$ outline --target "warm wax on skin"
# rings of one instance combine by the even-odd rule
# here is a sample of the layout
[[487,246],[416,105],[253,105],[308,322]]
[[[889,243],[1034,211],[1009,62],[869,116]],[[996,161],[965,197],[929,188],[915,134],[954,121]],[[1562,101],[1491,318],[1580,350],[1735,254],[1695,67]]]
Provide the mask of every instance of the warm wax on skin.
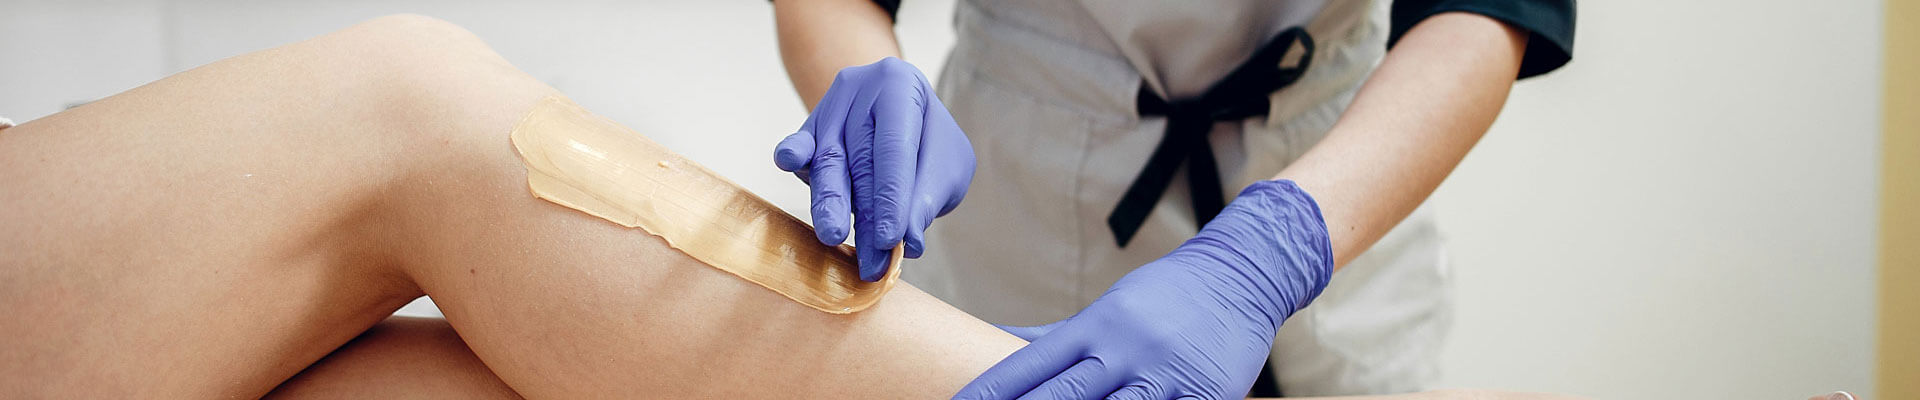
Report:
[[877,282],[861,282],[852,246],[829,247],[819,243],[811,227],[741,187],[621,125],[591,113],[563,97],[549,96],[541,101],[511,130],[510,139],[526,165],[532,195],[624,226],[641,229],[665,239],[669,245],[702,262],[772,290],[805,305],[830,313],[851,313],[870,307],[897,281],[902,247],[895,246],[887,275]]

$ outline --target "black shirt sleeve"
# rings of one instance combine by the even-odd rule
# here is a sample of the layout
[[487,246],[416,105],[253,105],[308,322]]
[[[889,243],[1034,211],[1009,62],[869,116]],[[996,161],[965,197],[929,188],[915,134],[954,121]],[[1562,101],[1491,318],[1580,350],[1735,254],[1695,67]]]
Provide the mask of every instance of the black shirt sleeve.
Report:
[[1572,55],[1575,20],[1575,0],[1394,0],[1392,5],[1389,47],[1393,45],[1410,29],[1425,18],[1444,12],[1465,12],[1483,15],[1527,31],[1530,35],[1518,76],[1522,79],[1550,72],[1569,62]]
[[[897,21],[897,12],[901,2],[901,0],[871,0],[877,5],[881,7],[887,14],[890,20]],[[768,0],[770,3],[775,0]]]
[[901,3],[901,0],[871,0],[877,5],[884,9],[891,20],[897,21],[897,13]]

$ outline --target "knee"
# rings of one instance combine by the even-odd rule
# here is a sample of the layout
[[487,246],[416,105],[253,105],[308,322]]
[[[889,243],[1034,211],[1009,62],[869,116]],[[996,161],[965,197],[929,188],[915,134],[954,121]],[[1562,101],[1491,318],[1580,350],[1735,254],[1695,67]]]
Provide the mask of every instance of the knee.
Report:
[[481,78],[478,74],[512,71],[512,67],[477,36],[462,27],[440,19],[415,14],[400,14],[375,18],[323,37],[318,40],[348,53],[349,63],[360,68],[372,82],[407,89],[441,83],[462,83]]
[[361,29],[374,30],[387,33],[424,32],[458,35],[469,34],[462,28],[450,22],[429,16],[407,13],[380,16],[358,23],[349,29]]
[[389,57],[411,58],[416,57],[444,57],[460,52],[481,52],[492,54],[486,44],[471,32],[453,23],[433,17],[415,14],[394,14],[375,18],[358,23],[328,36],[366,51]]
[[422,15],[402,14],[381,17],[366,21],[316,40],[324,47],[333,47],[346,54],[357,85],[363,101],[376,106],[376,120],[393,129],[386,132],[401,135],[392,138],[412,138],[409,147],[427,143],[445,144],[472,138],[475,134],[489,132],[505,135],[499,120],[516,118],[541,97],[553,90],[516,69],[476,35],[450,22]]

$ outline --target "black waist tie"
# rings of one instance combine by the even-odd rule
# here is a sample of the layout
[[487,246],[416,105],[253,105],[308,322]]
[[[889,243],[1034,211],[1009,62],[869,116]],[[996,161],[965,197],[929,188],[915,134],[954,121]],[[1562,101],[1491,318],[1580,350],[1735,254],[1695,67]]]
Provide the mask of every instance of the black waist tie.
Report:
[[[1231,121],[1266,115],[1270,107],[1268,95],[1300,79],[1310,64],[1314,48],[1311,36],[1302,28],[1294,27],[1283,31],[1200,97],[1169,102],[1155,94],[1144,83],[1137,97],[1137,109],[1140,116],[1163,115],[1168,119],[1164,136],[1137,177],[1130,185],[1107,221],[1120,247],[1126,247],[1167,188],[1182,161],[1187,161],[1188,184],[1196,222],[1203,225],[1219,214],[1225,205],[1220,174],[1207,137],[1215,121]],[[1279,385],[1272,377],[1272,367],[1270,362],[1263,367],[1248,395],[1256,397],[1281,397]],[[1303,49],[1298,62],[1289,68],[1280,63],[1297,41]]]
[[[1197,224],[1205,225],[1225,207],[1220,174],[1207,137],[1215,121],[1231,121],[1267,115],[1270,94],[1289,85],[1301,77],[1310,64],[1314,47],[1311,36],[1301,27],[1292,27],[1278,34],[1248,60],[1197,98],[1169,102],[1158,96],[1143,84],[1137,96],[1137,111],[1142,116],[1164,115],[1168,119],[1164,136],[1144,167],[1128,188],[1107,221],[1120,248],[1127,245],[1166,190],[1182,161],[1188,161],[1188,184]],[[1295,42],[1299,42],[1303,50],[1297,63],[1290,67],[1279,65]]]

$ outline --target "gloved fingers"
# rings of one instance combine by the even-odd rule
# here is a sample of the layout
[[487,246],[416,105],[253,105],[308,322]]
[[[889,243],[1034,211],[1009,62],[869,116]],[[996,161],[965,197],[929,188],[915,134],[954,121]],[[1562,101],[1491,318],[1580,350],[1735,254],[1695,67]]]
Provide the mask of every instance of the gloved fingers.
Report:
[[923,255],[925,250],[924,234],[933,220],[950,212],[964,199],[976,166],[976,161],[969,141],[936,96],[928,96],[929,106],[923,115],[925,120],[924,135],[920,144],[918,168],[915,179],[914,197],[907,220],[909,225],[904,237],[906,257],[917,258]]
[[[899,245],[909,225],[909,218],[921,140],[924,99],[918,87],[883,86],[877,94],[872,108],[873,133],[866,147],[870,150],[871,171],[860,171],[856,163],[856,196],[863,208],[858,208],[856,240],[860,244],[862,278],[876,280],[886,272],[889,252],[893,247]],[[869,185],[860,185],[862,172],[870,172]]]
[[1031,326],[993,325],[1004,331],[1029,342],[1033,342],[1044,336],[1071,319],[1066,319],[1043,325]]
[[851,189],[843,151],[836,146],[822,146],[814,162],[809,181],[812,197],[811,212],[817,238],[825,245],[836,246],[845,241],[850,229],[850,205],[847,197]]
[[892,244],[888,242],[876,224],[879,216],[876,212],[886,200],[879,195],[880,185],[878,175],[886,170],[886,165],[879,163],[879,150],[876,142],[878,117],[874,110],[886,101],[880,98],[883,89],[868,87],[855,93],[844,123],[844,141],[848,154],[849,170],[852,186],[852,209],[857,260],[862,281],[876,281],[885,274]]
[[1059,336],[1053,336],[1034,342],[1016,351],[990,368],[965,386],[955,395],[954,399],[1008,399],[1027,393],[1081,361],[1086,353],[1081,341]]
[[815,140],[815,150],[810,161],[811,169],[809,176],[812,198],[811,212],[817,238],[824,244],[834,247],[844,242],[851,230],[852,208],[851,200],[852,186],[848,163],[848,152],[844,144],[845,124],[852,97],[837,79],[810,118]]
[[[890,263],[892,246],[887,246],[871,244],[856,245],[856,254],[859,264],[860,279],[867,282],[876,282],[885,276]],[[856,235],[869,235],[864,231],[856,231]],[[856,236],[856,243],[866,241]]]
[[959,205],[966,193],[976,168],[976,158],[969,140],[937,97],[929,96],[931,105],[924,117],[930,129],[922,144],[920,166],[938,166],[926,168],[918,179],[935,183],[942,189],[931,196],[940,206],[935,216],[944,216]]
[[[811,131],[803,129],[786,137],[776,145],[774,157],[775,166],[784,171],[795,172],[806,167],[815,153],[815,144],[813,135]],[[809,122],[813,119],[809,116]]]
[[916,191],[908,215],[907,221],[908,225],[904,233],[902,244],[906,246],[904,253],[905,258],[919,258],[924,254],[925,248],[924,240],[925,230],[929,228],[937,213],[938,206],[934,204],[931,197],[925,196]]
[[1156,394],[1149,385],[1138,383],[1123,386],[1106,397],[1109,400],[1156,400],[1162,397]]
[[1084,399],[1102,397],[1114,392],[1121,382],[1119,375],[1112,372],[1101,358],[1086,358],[1019,397],[1021,399]]
[[875,201],[873,214],[879,217],[875,222],[879,234],[897,240],[906,217],[907,201],[915,187],[924,126],[923,119],[926,95],[917,87],[885,87],[878,94],[873,110],[874,134],[871,138],[874,167]]

